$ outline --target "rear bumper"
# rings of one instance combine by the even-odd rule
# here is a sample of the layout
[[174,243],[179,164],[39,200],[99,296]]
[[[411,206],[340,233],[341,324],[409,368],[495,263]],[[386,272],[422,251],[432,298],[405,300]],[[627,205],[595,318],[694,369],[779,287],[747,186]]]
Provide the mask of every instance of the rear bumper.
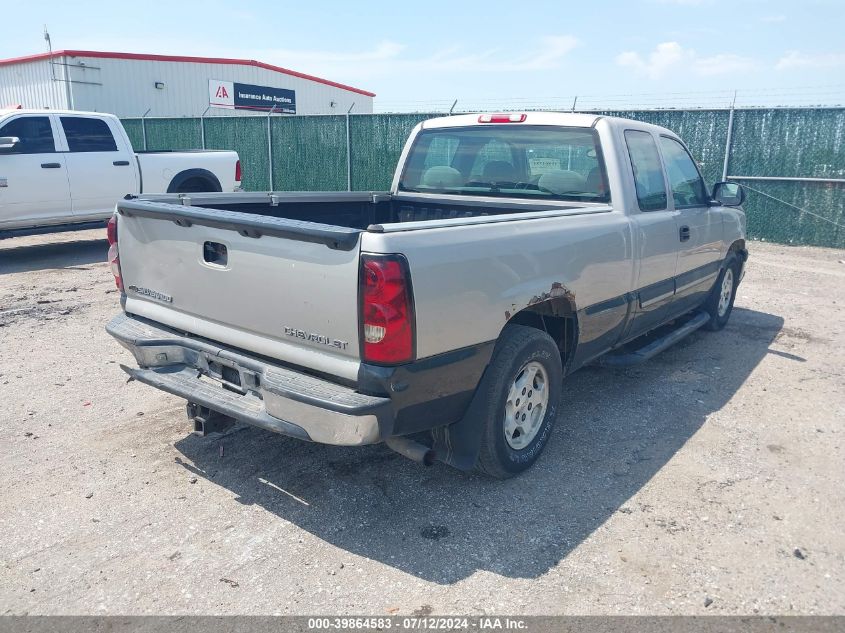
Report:
[[107,325],[107,331],[133,354],[140,368],[121,367],[137,380],[248,424],[305,440],[334,445],[362,445],[376,443],[385,439],[382,429],[393,429],[393,409],[390,398],[361,394],[351,388],[260,360],[206,341],[189,337],[149,321],[121,313]]

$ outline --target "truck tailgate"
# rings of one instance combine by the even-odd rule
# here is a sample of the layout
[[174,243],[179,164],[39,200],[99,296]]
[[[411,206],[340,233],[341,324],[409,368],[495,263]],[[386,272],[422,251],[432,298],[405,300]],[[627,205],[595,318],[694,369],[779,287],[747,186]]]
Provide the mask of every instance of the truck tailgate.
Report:
[[359,352],[358,329],[359,230],[237,212],[140,201],[128,201],[118,204],[118,241],[127,313],[139,315],[174,328],[286,362],[350,380],[357,379]]

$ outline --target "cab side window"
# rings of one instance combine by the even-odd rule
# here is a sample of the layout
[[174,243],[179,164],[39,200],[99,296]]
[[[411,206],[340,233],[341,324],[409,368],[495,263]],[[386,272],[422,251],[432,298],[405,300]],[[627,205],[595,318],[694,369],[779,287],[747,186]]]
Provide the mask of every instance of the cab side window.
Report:
[[26,116],[12,120],[0,128],[0,136],[7,137],[16,137],[20,139],[20,143],[13,149],[4,151],[3,153],[22,154],[32,154],[55,153],[55,144],[49,117],[43,116]]
[[708,198],[705,185],[695,163],[685,148],[676,140],[668,137],[660,136],[660,142],[663,153],[668,178],[671,186],[675,209],[702,206],[708,205]]
[[61,117],[62,126],[66,136],[70,152],[117,152],[117,146],[114,138],[106,122],[100,119],[77,117]]
[[633,170],[638,204],[641,211],[653,211],[667,209],[667,195],[662,166],[656,144],[652,135],[648,132],[636,130],[626,130],[625,135],[627,147]]

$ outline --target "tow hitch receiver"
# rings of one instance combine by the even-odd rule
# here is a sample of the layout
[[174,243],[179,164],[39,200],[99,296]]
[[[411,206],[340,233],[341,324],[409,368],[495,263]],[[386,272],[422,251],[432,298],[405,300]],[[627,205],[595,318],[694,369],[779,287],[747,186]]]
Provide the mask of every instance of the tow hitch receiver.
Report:
[[236,421],[230,417],[197,404],[188,402],[187,407],[187,417],[194,422],[194,434],[204,437],[211,433],[220,433],[224,432],[235,425]]

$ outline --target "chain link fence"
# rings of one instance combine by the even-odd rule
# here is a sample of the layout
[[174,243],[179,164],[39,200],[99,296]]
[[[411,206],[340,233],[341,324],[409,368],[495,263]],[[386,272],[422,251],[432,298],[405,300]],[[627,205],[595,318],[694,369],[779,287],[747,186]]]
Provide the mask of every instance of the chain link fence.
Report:
[[[845,248],[845,108],[757,108],[753,109],[625,110],[595,112],[644,121],[672,129],[684,140],[700,164],[705,178],[710,184],[727,176],[748,188],[747,210],[749,238],[787,244]],[[161,150],[199,149],[235,149],[241,157],[245,190],[311,191],[316,190],[387,190],[407,135],[418,122],[444,113],[395,114],[307,116],[271,116],[125,119],[123,123],[136,149]]]

